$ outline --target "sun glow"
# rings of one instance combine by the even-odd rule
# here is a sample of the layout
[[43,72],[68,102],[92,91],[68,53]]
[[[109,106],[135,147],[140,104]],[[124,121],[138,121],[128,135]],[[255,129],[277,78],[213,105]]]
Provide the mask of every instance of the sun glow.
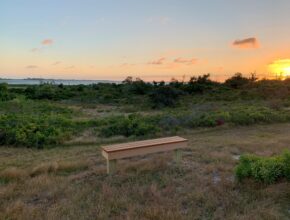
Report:
[[284,79],[290,77],[290,59],[282,59],[272,62],[269,66],[269,70],[270,68],[271,73]]

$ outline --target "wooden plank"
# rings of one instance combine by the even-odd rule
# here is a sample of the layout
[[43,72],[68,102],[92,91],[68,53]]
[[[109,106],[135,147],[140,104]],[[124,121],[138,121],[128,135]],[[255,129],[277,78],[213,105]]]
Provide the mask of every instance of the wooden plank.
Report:
[[104,157],[108,160],[118,159],[131,157],[139,155],[151,154],[152,153],[163,152],[170,151],[178,149],[186,148],[187,146],[187,141],[182,141],[184,142],[176,143],[171,143],[159,145],[144,147],[140,148],[130,148],[125,150],[119,151],[108,152],[104,151],[102,153]]
[[111,152],[127,150],[132,149],[148,147],[152,146],[163,145],[171,144],[172,143],[187,142],[188,140],[181,137],[175,136],[176,137],[171,137],[155,139],[151,140],[140,141],[128,143],[119,144],[107,146],[103,146],[102,149],[107,152]]

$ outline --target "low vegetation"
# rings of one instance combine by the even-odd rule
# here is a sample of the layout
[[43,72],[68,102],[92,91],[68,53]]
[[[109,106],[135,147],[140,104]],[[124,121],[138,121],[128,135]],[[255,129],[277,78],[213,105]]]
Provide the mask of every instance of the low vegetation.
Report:
[[[86,86],[82,85],[70,86],[47,84],[29,86],[11,87],[1,83],[0,90],[0,135],[1,139],[0,145],[6,145],[42,148],[62,145],[73,137],[89,129],[93,129],[96,136],[104,137],[121,136],[130,137],[161,136],[175,133],[181,130],[202,127],[214,127],[226,124],[235,125],[250,125],[260,123],[290,122],[290,112],[288,108],[290,104],[290,81],[272,80],[257,80],[253,74],[249,79],[238,73],[222,83],[212,81],[209,74],[191,78],[188,83],[178,81],[173,79],[170,83],[160,82],[147,83],[138,78],[135,80],[130,76],[120,84],[97,84]],[[87,109],[101,113],[103,111],[98,109],[98,105],[108,105],[119,109],[108,114],[88,116],[82,110]]]
[[265,158],[253,155],[245,155],[241,156],[239,165],[236,167],[235,172],[237,177],[240,181],[246,178],[253,178],[257,181],[263,182],[268,184],[273,183],[285,177],[290,182],[290,151],[285,151],[282,155],[273,157]]

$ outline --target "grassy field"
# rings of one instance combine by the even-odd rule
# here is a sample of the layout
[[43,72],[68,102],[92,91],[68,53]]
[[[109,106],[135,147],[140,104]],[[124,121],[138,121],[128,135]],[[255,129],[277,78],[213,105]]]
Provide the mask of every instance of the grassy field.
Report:
[[39,150],[10,148],[4,147],[0,148],[0,168],[1,172],[0,197],[0,219],[65,219],[230,219],[290,219],[290,183],[282,180],[274,185],[266,185],[248,180],[242,183],[235,182],[233,171],[239,155],[246,153],[253,153],[258,155],[269,156],[281,153],[283,149],[289,149],[290,138],[289,134],[290,124],[261,125],[248,127],[236,127],[224,126],[216,128],[202,128],[188,131],[178,134],[189,139],[189,148],[183,152],[183,160],[179,168],[173,161],[171,153],[158,154],[122,160],[119,162],[117,174],[111,177],[106,175],[105,162],[100,153],[100,144]]

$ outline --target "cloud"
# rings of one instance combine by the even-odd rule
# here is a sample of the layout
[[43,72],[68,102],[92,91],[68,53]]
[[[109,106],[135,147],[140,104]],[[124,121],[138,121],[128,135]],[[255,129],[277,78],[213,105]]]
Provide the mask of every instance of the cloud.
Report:
[[148,62],[148,64],[153,65],[160,65],[164,64],[164,63],[166,59],[165,57],[163,57],[159,58],[159,59]]
[[237,48],[244,49],[255,49],[260,47],[260,45],[258,39],[254,37],[250,37],[252,38],[248,38],[239,40],[235,40],[232,44],[232,46]]
[[53,44],[55,42],[51,39],[45,39],[40,43],[43,45],[48,46]]
[[35,65],[34,65],[29,65],[25,67],[28,69],[35,69],[39,67]]
[[57,61],[52,64],[53,65],[55,66],[61,64],[61,62],[59,61]]
[[174,59],[173,63],[174,62],[175,63],[189,65],[193,65],[197,63],[197,59],[194,58],[190,59],[179,58],[181,57]]

